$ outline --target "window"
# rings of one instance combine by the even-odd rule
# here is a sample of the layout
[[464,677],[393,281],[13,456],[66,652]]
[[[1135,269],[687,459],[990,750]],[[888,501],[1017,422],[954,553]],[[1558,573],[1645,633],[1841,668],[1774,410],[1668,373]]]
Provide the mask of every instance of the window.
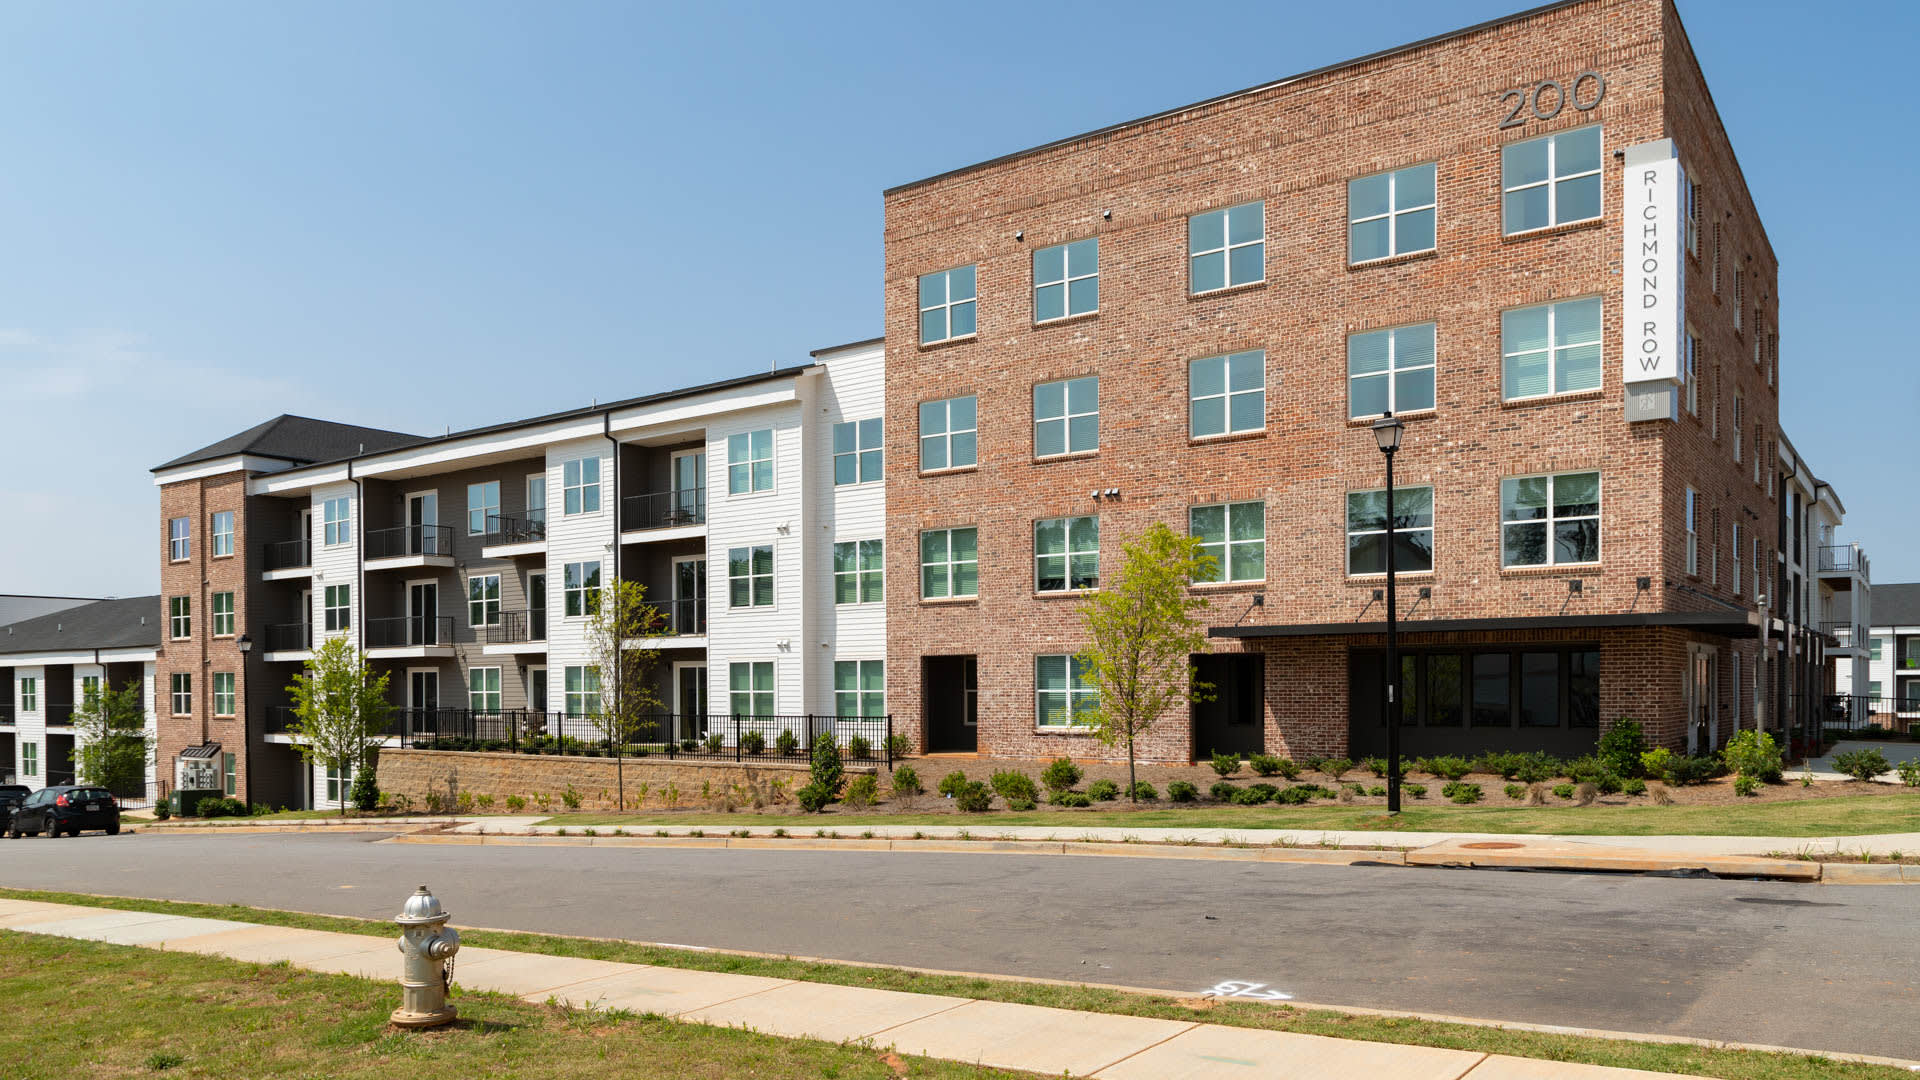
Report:
[[730,548],[728,562],[729,588],[729,606],[734,609],[774,605],[773,545]]
[[191,675],[187,673],[173,673],[170,678],[170,710],[173,715],[190,715],[192,711]]
[[1752,541],[1753,581],[1753,597],[1756,603],[1761,599],[1764,582],[1764,564],[1762,560],[1762,547],[1761,540],[1757,537]]
[[1743,440],[1743,422],[1744,404],[1743,397],[1736,389],[1732,401],[1732,430],[1733,434],[1732,449],[1733,460],[1737,463],[1742,460],[1744,447]]
[[181,596],[169,598],[169,636],[176,640],[190,638],[191,632],[190,597]]
[[1264,280],[1264,203],[1253,202],[1238,206],[1194,215],[1189,220],[1190,291],[1195,295],[1230,287]]
[[336,803],[344,802],[351,791],[352,777],[352,767],[348,764],[337,766],[327,766],[325,772],[325,781],[326,801]]
[[38,710],[37,689],[38,677],[21,677],[19,681],[20,693],[20,707],[23,712],[33,712]]
[[1229,504],[1190,507],[1190,534],[1200,540],[1200,553],[1212,557],[1214,564],[1206,576],[1195,579],[1204,582],[1265,581],[1264,548],[1264,501],[1249,501]]
[[1508,567],[1589,563],[1600,561],[1600,475],[1597,471],[1503,479],[1501,495],[1503,565]]
[[978,596],[978,571],[977,528],[966,527],[922,532],[920,540],[923,600]]
[[482,535],[491,531],[489,519],[499,517],[501,508],[499,481],[467,484],[468,528],[469,535]]
[[168,520],[168,541],[169,559],[174,562],[187,561],[190,557],[190,519],[186,517],[177,517]]
[[1435,248],[1436,166],[1430,163],[1352,180],[1348,183],[1349,263],[1359,263],[1381,258],[1431,250]]
[[214,672],[212,678],[213,713],[217,717],[233,717],[236,711],[236,699],[235,674],[230,672]]
[[501,669],[497,667],[474,667],[469,669],[469,708],[477,712],[498,713],[502,708],[501,685]]
[[21,747],[22,773],[26,776],[39,776],[39,746],[37,742],[23,742]]
[[1761,425],[1755,425],[1753,430],[1754,434],[1754,451],[1752,464],[1753,468],[1753,482],[1757,485],[1762,484],[1762,464],[1764,455],[1761,451],[1765,445]]
[[1502,152],[1504,231],[1506,235],[1599,217],[1601,213],[1601,128],[1593,126],[1507,145]]
[[1044,593],[1098,588],[1099,521],[1095,515],[1038,520],[1034,527],[1034,546],[1036,561],[1035,591]]
[[973,335],[976,328],[976,266],[968,265],[921,276],[918,285],[922,345]]
[[[1394,491],[1394,565],[1397,572],[1420,572],[1433,570],[1433,489],[1429,487],[1396,487]],[[1347,573],[1351,575],[1386,573],[1386,491],[1372,490],[1349,493],[1347,497]]]
[[1503,351],[1503,399],[1513,400],[1594,389],[1601,387],[1601,300],[1595,297],[1507,310],[1502,313]]
[[1883,659],[1884,639],[1880,637],[1873,637],[1869,639],[1870,656],[1870,660],[1875,661],[1879,661]]
[[1872,680],[1868,682],[1868,692],[1869,696],[1876,699],[1882,697],[1882,682],[1877,680]]
[[1722,223],[1716,220],[1713,225],[1712,236],[1711,267],[1711,289],[1714,295],[1719,295],[1721,288]]
[[344,497],[325,500],[323,504],[323,546],[332,546],[351,542],[351,526],[349,518],[349,499]]
[[1036,323],[1096,312],[1098,308],[1098,238],[1088,238],[1070,243],[1037,249],[1033,253],[1034,318]]
[[564,706],[569,717],[599,716],[601,701],[600,671],[595,666],[569,666],[564,669]]
[[925,471],[972,466],[977,463],[976,396],[966,396],[927,402],[920,404],[920,426],[921,470]]
[[1737,332],[1743,327],[1744,286],[1744,272],[1736,267],[1732,276],[1732,299],[1731,310],[1733,325]]
[[1685,185],[1683,196],[1684,200],[1685,239],[1687,253],[1699,257],[1700,225],[1699,205],[1700,185],[1696,182],[1690,182]]
[[497,574],[471,575],[469,581],[469,622],[471,627],[484,627],[499,626],[501,619],[501,575]]
[[1689,325],[1683,339],[1682,369],[1686,408],[1689,415],[1699,416],[1699,379],[1697,361],[1700,340]]
[[1264,377],[1265,354],[1260,349],[1233,354],[1200,359],[1190,362],[1190,435],[1195,438],[1261,430],[1264,426],[1265,410]]
[[1720,511],[1716,509],[1710,513],[1711,528],[1709,534],[1708,581],[1713,584],[1718,585],[1720,529]]
[[210,596],[213,635],[217,637],[230,637],[235,635],[235,594],[231,592],[215,592]]
[[563,480],[563,516],[598,512],[600,508],[600,457],[587,457],[564,462],[562,466]]
[[880,660],[860,660],[856,661],[836,661],[834,665],[834,681],[836,716],[843,718],[873,718],[886,716],[885,699],[884,663]]
[[344,631],[351,628],[351,586],[347,584],[325,586],[323,593],[323,605],[324,629],[328,632]]
[[729,665],[729,682],[730,710],[735,714],[749,716],[775,716],[775,675],[773,661],[755,661],[751,662],[734,662]]
[[769,428],[734,434],[728,436],[729,494],[745,494],[772,490],[774,486],[773,447],[773,430]]
[[221,511],[213,514],[211,520],[212,556],[217,557],[225,557],[234,555],[235,529],[235,515],[233,511]]
[[840,542],[833,545],[834,596],[836,605],[847,604],[877,603],[883,601],[883,540],[875,539],[852,542]]
[[101,692],[101,677],[88,675],[81,678],[81,702],[86,702],[96,697]]
[[1734,521],[1731,527],[1731,544],[1730,585],[1734,596],[1739,596],[1742,588],[1742,524]]
[[546,475],[542,473],[529,475],[526,479],[526,518],[530,524],[544,524],[546,517]]
[[1098,449],[1098,377],[1091,376],[1037,384],[1033,391],[1034,413],[1034,455],[1038,457],[1093,451]]
[[237,755],[231,752],[222,754],[222,770],[224,793],[229,796],[237,795]]
[[1039,728],[1066,728],[1085,721],[1078,719],[1087,711],[1098,707],[1099,697],[1089,666],[1077,655],[1043,655],[1036,657],[1036,723]]
[[870,483],[882,480],[882,424],[879,418],[837,423],[833,426],[833,481],[836,486]]
[[1349,414],[1351,418],[1375,416],[1388,412],[1401,413],[1432,409],[1435,405],[1435,323],[1423,324],[1351,335],[1347,340],[1347,360],[1349,383]]
[[599,604],[601,565],[598,561],[563,564],[563,612],[568,617],[578,617],[591,616],[597,612]]

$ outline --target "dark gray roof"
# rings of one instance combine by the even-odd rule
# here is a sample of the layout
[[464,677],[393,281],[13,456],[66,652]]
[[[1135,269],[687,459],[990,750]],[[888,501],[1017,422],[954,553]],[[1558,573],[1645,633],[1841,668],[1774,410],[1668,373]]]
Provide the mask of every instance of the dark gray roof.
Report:
[[95,601],[98,597],[59,597],[21,594],[0,594],[0,626],[74,607]]
[[1871,585],[1870,602],[1870,614],[1873,627],[1909,626],[1920,625],[1920,583],[1901,583],[1887,584],[1875,583]]
[[152,471],[156,471],[245,454],[272,458],[300,464],[334,460],[362,453],[390,449],[423,441],[421,436],[284,414],[254,427],[164,463]]
[[161,596],[155,595],[97,601],[73,608],[24,620],[0,628],[0,656],[16,653],[35,653],[158,646],[161,640]]

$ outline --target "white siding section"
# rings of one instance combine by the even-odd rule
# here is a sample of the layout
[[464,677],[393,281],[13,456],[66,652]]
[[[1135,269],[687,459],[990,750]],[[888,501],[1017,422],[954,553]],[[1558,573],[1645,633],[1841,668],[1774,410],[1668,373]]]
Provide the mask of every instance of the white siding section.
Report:
[[[564,667],[592,665],[584,617],[567,618],[564,605],[564,567],[571,562],[600,562],[602,587],[613,580],[619,496],[614,481],[613,446],[602,436],[555,443],[547,448],[547,566],[549,709],[564,708]],[[600,506],[596,512],[565,515],[564,462],[587,458],[599,458]]]
[[[44,667],[14,664],[13,671],[16,716],[14,761],[8,763],[8,771],[14,772],[15,782],[34,788],[46,786],[45,710],[46,700]],[[36,682],[35,707],[32,711],[25,709],[21,691],[21,681],[31,678]],[[38,766],[32,775],[25,772],[25,747],[30,743],[38,747]]]
[[[358,578],[359,563],[358,554],[364,544],[363,518],[355,484],[343,481],[315,487],[312,496],[312,533],[309,539],[313,565],[312,594],[308,617],[313,628],[313,643],[316,647],[325,635],[324,600],[326,586],[346,584],[352,586],[350,618],[352,628],[350,639],[357,647],[364,631],[364,599]],[[351,538],[349,543],[325,546],[325,504],[329,499],[347,498]]]
[[[839,606],[835,601],[833,544],[884,538],[886,509],[884,482],[834,486],[833,429],[836,423],[883,418],[885,397],[883,350],[878,344],[823,360],[826,372],[810,415],[819,421],[809,433],[809,471],[815,494],[812,534],[821,541],[808,569],[809,591],[816,599],[808,634],[815,642],[808,655],[818,657],[807,693],[812,711],[827,714],[835,712],[834,663],[843,660],[884,660],[886,655],[885,602]],[[885,590],[918,588],[916,582],[885,580]],[[889,671],[889,679],[901,677]]]

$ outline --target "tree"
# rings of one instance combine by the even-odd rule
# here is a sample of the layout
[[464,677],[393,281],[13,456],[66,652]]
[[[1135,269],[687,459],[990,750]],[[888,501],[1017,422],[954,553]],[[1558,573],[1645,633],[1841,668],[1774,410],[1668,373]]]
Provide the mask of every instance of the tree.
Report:
[[663,620],[660,612],[647,602],[645,586],[635,581],[613,580],[589,596],[587,642],[599,683],[599,708],[592,718],[595,726],[611,744],[616,759],[617,807],[624,811],[624,747],[639,736],[652,733],[658,725],[656,712],[663,707],[652,678],[660,653],[647,642],[660,630]]
[[1142,535],[1124,545],[1120,570],[1082,603],[1081,616],[1090,643],[1074,660],[1097,691],[1095,702],[1080,709],[1074,719],[1091,727],[1096,738],[1109,747],[1124,744],[1127,750],[1130,800],[1135,797],[1135,743],[1170,706],[1211,699],[1211,686],[1196,679],[1191,656],[1206,649],[1206,635],[1197,614],[1208,602],[1190,590],[1191,581],[1205,579],[1216,561],[1201,551],[1198,538],[1179,535],[1164,523],[1155,523]]
[[[390,673],[371,674],[365,655],[342,637],[329,637],[315,651],[288,689],[293,699],[294,720],[290,729],[296,749],[309,764],[318,764],[333,773],[373,768],[373,750],[385,733],[391,708],[388,698]],[[344,817],[349,799],[343,791],[340,810]]]
[[80,704],[73,712],[72,723],[76,730],[75,766],[80,781],[120,793],[144,786],[147,766],[154,761],[154,741],[146,732],[142,683],[133,680],[119,691],[89,685]]

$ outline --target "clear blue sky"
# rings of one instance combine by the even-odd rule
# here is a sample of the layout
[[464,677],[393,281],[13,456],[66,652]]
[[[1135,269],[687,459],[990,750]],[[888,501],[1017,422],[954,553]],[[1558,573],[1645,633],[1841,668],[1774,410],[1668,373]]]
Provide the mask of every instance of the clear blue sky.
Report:
[[[881,189],[943,170],[1512,12],[1526,0],[1381,0],[1365,5],[1223,2],[1201,11],[1158,4],[676,4],[424,2],[86,4],[9,0],[0,10],[0,391],[0,591],[130,595],[156,588],[159,543],[151,465],[285,411],[424,433],[481,424],[798,361],[812,348],[875,336],[881,329]],[[1783,413],[1790,438],[1841,494],[1881,581],[1920,579],[1906,435],[1919,419],[1913,339],[1894,336],[1914,306],[1920,152],[1906,98],[1920,23],[1914,4],[1681,1],[1682,11],[1781,261]]]

